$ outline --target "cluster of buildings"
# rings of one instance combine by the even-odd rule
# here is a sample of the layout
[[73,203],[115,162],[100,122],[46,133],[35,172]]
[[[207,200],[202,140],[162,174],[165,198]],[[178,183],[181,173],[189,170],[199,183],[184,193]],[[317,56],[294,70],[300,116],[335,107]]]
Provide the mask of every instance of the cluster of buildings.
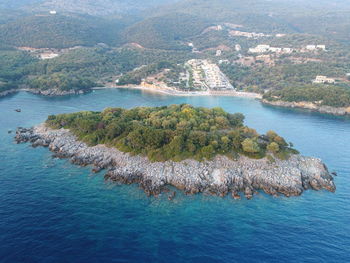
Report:
[[256,39],[264,37],[271,37],[276,36],[274,37],[280,38],[286,36],[286,34],[276,34],[274,35],[262,33],[251,32],[247,32],[236,30],[230,30],[229,33],[230,36],[237,37],[243,37]]
[[202,60],[194,59],[187,62],[187,65],[190,67],[193,81],[193,88],[201,90],[234,90],[234,88],[231,84],[228,79],[221,71],[219,67],[215,64],[211,63],[207,60]]
[[249,51],[251,53],[268,53],[266,52],[276,53],[289,54],[293,52],[293,50],[292,48],[288,48],[272,47],[269,45],[259,45],[254,48],[250,48]]
[[247,32],[235,30],[232,30],[229,32],[230,36],[234,36],[250,38],[255,38],[255,39],[263,37],[271,37],[271,35],[268,35],[263,33]]
[[204,80],[204,73],[201,67],[202,63],[202,60],[192,59],[187,62],[185,66],[188,70],[186,73],[187,78],[188,76],[188,80],[192,79],[192,83],[189,82],[191,81],[188,81],[188,86],[190,86],[192,85],[194,89],[199,90],[206,90],[209,88],[205,85]]
[[272,47],[269,45],[259,45],[254,48],[250,48],[249,51],[251,53],[259,53],[257,54],[265,53],[269,53],[267,52],[273,53],[286,54],[290,54],[293,52],[307,52],[322,51],[326,51],[326,46],[324,45],[308,45],[305,47],[299,49],[278,47]]
[[305,48],[306,50],[311,51],[315,51],[319,50],[326,51],[326,46],[324,45],[307,45]]

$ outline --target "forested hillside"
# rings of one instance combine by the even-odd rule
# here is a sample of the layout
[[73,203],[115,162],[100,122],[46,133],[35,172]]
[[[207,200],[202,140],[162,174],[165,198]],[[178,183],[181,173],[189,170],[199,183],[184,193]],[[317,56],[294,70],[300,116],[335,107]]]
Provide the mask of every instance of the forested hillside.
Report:
[[341,40],[350,40],[350,35],[346,33],[350,31],[350,6],[348,2],[339,0],[333,1],[322,0],[322,1],[315,0],[303,1],[299,0],[295,1],[287,0],[272,0],[268,1],[262,0],[186,0],[158,9],[152,13],[156,16],[170,14],[175,12],[179,12],[204,17],[213,22],[229,22],[243,25],[251,31],[272,32],[306,33],[319,34],[326,36],[330,35]]
[[120,75],[132,71],[136,68],[145,65],[149,65],[166,61],[173,63],[183,63],[189,59],[192,58],[188,52],[176,51],[147,50],[126,48],[114,49],[108,48],[95,47],[91,48],[82,48],[70,51],[57,58],[50,60],[38,60],[26,52],[11,50],[0,50],[0,92],[5,90],[18,88],[21,85],[31,88],[42,90],[53,88],[57,89],[66,90],[70,87],[80,89],[90,88],[111,81]]
[[43,0],[8,0],[1,0],[0,4],[0,8],[7,9],[16,9],[33,4],[36,4],[42,2]]
[[300,86],[292,86],[286,87],[280,90],[273,90],[265,94],[264,95],[264,99],[271,101],[279,100],[291,102],[303,102],[307,101],[312,102],[316,102],[320,105],[323,105],[337,107],[350,107],[350,88],[342,86],[322,85],[302,85]]
[[[323,2],[321,6],[316,0],[306,2],[283,0],[284,1],[242,0],[187,0],[183,1],[169,0],[139,1],[140,0],[126,1],[122,0],[116,1],[108,0],[86,1],[81,0],[73,1],[63,1],[50,0],[28,5],[31,1],[22,3],[20,11],[7,11],[0,7],[0,24],[0,42],[6,43],[17,46],[48,47],[65,47],[77,45],[91,45],[101,42],[116,46],[129,42],[135,42],[145,47],[164,49],[185,49],[187,39],[197,37],[207,26],[227,22],[243,26],[244,30],[249,32],[278,33],[306,33],[319,35],[343,41],[350,40],[350,7],[341,1]],[[116,11],[121,14],[111,16],[95,17],[105,13],[111,14]],[[58,15],[49,15],[49,10],[58,10]],[[136,11],[126,16],[122,14],[125,10]],[[19,6],[7,3],[2,6],[14,7]],[[149,8],[146,12],[135,12]],[[84,15],[75,15],[71,13],[83,13]],[[86,16],[90,14],[95,16]]]
[[150,18],[136,24],[126,29],[123,34],[127,42],[135,42],[145,47],[163,49],[188,49],[188,47],[184,40],[189,37],[200,34],[203,30],[211,24],[210,22],[202,18],[199,18],[195,16],[178,13],[170,15]]
[[[38,89],[56,88],[60,89],[79,88],[88,88],[118,79],[121,84],[138,84],[150,75],[158,74],[162,70],[178,70],[187,73],[184,64],[187,60],[195,58],[205,59],[218,65],[238,90],[258,92],[265,95],[267,99],[279,98],[283,100],[310,100],[319,99],[324,105],[339,106],[349,106],[350,68],[350,4],[340,0],[331,1],[323,0],[180,0],[130,0],[79,0],[75,1],[61,0],[27,0],[25,1],[1,1],[0,7],[0,86],[2,91],[23,86]],[[268,52],[251,53],[250,49],[259,45],[269,45],[273,48]],[[314,85],[313,81],[318,76],[332,79],[332,83]],[[27,54],[15,49],[19,47],[42,48],[36,50],[30,49]],[[172,74],[177,77],[167,81],[166,84],[179,83],[178,74]],[[56,58],[49,60],[40,60],[41,55],[52,55]],[[287,47],[291,52],[279,52]],[[323,46],[320,51],[315,45]],[[76,45],[80,48],[72,50]]]
[[19,87],[18,86],[27,75],[29,71],[29,66],[34,64],[38,60],[26,53],[13,50],[0,50],[0,92],[11,89],[15,89]]
[[21,4],[21,5],[24,10],[42,11],[49,10],[55,10],[59,12],[68,13],[73,13],[86,14],[98,16],[113,15],[117,15],[129,13],[137,13],[148,8],[151,8],[160,5],[172,3],[178,0],[145,0],[147,1],[139,0],[93,0],[95,1],[87,0],[77,0],[73,1],[69,0],[26,0],[30,5]]
[[116,20],[107,20],[86,16],[74,16],[52,15],[45,15],[43,16],[31,16],[17,19],[17,20],[0,26],[0,42],[3,43],[15,46],[26,46],[38,48],[45,48],[49,47],[54,48],[63,48],[81,45],[88,46],[94,45],[100,42],[111,44],[118,44],[120,39],[118,34],[124,26],[123,22]]

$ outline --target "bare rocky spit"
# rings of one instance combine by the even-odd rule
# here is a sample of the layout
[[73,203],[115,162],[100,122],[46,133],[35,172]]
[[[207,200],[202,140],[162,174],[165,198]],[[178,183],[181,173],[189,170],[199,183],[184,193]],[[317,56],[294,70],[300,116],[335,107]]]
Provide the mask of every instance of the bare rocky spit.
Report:
[[[239,199],[242,192],[249,199],[259,191],[275,196],[282,194],[288,197],[301,195],[307,189],[319,190],[324,189],[334,192],[336,188],[332,176],[325,165],[320,159],[295,155],[287,160],[278,160],[271,162],[266,158],[257,160],[242,156],[237,160],[232,160],[224,156],[217,156],[213,160],[200,162],[193,160],[186,160],[179,162],[168,161],[164,162],[151,162],[144,156],[132,156],[119,150],[101,145],[90,147],[84,143],[77,140],[75,136],[66,129],[55,130],[48,128],[42,124],[31,128],[17,128],[15,139],[16,143],[29,142],[34,147],[42,146],[47,147],[54,153],[54,157],[70,159],[72,163],[84,166],[91,165],[94,172],[106,170],[105,179],[111,181],[123,184],[132,184],[137,183],[144,190],[147,195],[158,195],[163,192],[169,192],[168,186],[173,186],[189,194],[202,193],[223,196],[231,194],[233,198]],[[169,195],[169,200],[175,196],[175,192]]]

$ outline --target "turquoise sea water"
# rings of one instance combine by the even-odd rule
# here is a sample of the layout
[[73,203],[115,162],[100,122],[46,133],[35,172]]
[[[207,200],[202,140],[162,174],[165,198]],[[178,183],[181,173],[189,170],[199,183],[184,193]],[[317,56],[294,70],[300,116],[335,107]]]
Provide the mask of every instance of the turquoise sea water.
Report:
[[[86,95],[57,98],[47,98],[24,93],[0,99],[0,262],[299,262],[350,262],[350,119],[300,111],[267,107],[252,99],[225,97],[175,97],[151,94],[128,90],[100,90]],[[320,157],[326,162],[330,170],[339,172],[335,180],[338,189],[335,194],[323,191],[307,191],[301,197],[289,198],[282,197],[274,198],[261,193],[252,200],[235,200],[201,195],[187,196],[180,194],[171,202],[164,195],[159,198],[147,198],[137,186],[118,186],[104,182],[102,174],[92,175],[88,167],[84,168],[72,165],[66,160],[53,159],[47,149],[41,148],[34,149],[26,144],[17,145],[13,143],[13,134],[7,134],[8,130],[21,126],[26,127],[43,122],[49,114],[87,110],[101,110],[108,106],[125,107],[166,105],[175,103],[188,103],[198,106],[214,107],[219,106],[230,112],[243,112],[246,116],[246,123],[261,132],[273,129],[295,144],[302,154]],[[14,112],[15,108],[22,108],[22,113]]]

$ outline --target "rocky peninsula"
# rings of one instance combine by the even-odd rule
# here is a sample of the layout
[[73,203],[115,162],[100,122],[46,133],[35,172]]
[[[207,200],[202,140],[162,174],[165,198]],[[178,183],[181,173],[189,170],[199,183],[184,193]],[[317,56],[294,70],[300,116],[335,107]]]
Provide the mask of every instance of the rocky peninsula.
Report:
[[[333,179],[324,163],[320,159],[301,156],[296,154],[291,156],[288,160],[276,160],[272,162],[268,158],[252,159],[241,155],[235,160],[222,155],[217,155],[214,159],[202,162],[190,159],[177,162],[172,161],[152,162],[146,157],[139,155],[133,155],[102,145],[89,146],[85,143],[80,141],[67,129],[53,129],[43,124],[30,128],[18,128],[15,137],[17,143],[29,142],[34,147],[42,146],[47,147],[53,152],[55,157],[69,159],[72,163],[84,166],[91,165],[94,172],[105,170],[105,179],[122,184],[130,184],[137,183],[144,190],[147,195],[158,195],[162,192],[168,190],[167,186],[173,186],[182,190],[187,194],[206,193],[221,196],[231,194],[233,198],[239,198],[242,192],[249,200],[258,191],[263,191],[268,194],[276,196],[280,194],[287,196],[297,196],[309,189],[318,190],[325,189],[332,192],[336,189]],[[175,195],[172,194],[169,199]]]

